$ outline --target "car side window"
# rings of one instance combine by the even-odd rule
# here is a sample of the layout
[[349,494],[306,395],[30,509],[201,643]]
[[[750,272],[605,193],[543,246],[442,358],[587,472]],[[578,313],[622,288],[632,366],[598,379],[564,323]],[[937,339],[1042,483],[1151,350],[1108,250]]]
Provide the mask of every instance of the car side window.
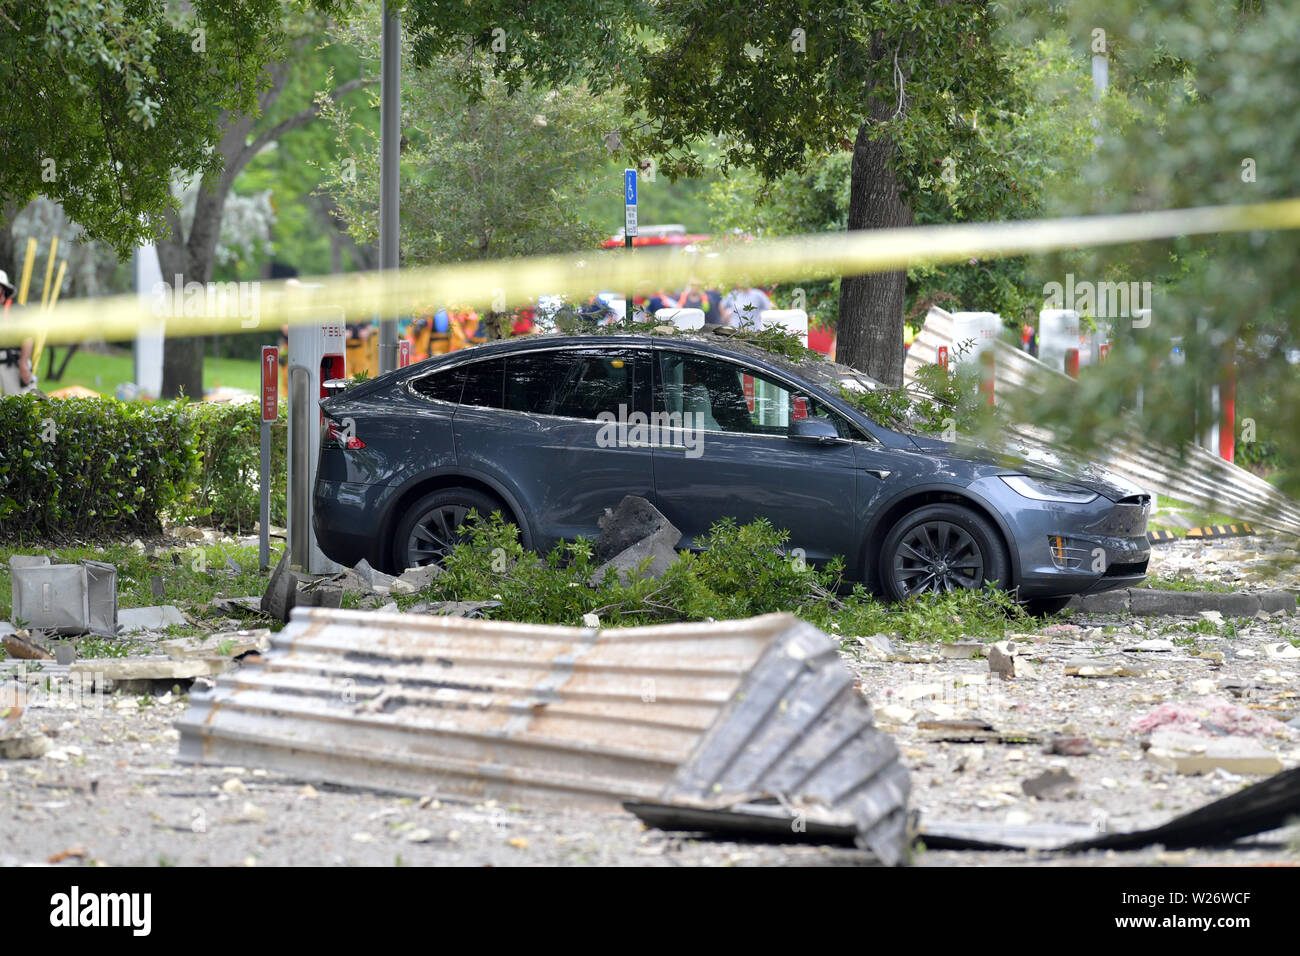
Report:
[[786,436],[791,421],[812,416],[824,417],[833,422],[841,438],[863,440],[864,436],[838,413],[811,397],[752,369],[708,356],[666,351],[660,353],[660,389],[656,408],[673,416],[682,415],[683,426],[721,432]]
[[417,378],[410,384],[413,390],[425,398],[457,404],[460,402],[465,376],[465,368],[463,365]]
[[604,411],[619,417],[621,407],[624,418],[631,410],[645,406],[640,396],[646,385],[648,377],[643,370],[646,366],[645,357],[634,350],[618,349],[585,349],[569,352],[572,366],[558,395],[553,414],[572,418],[595,419]]
[[465,367],[465,382],[460,401],[461,405],[495,408],[503,408],[503,395],[505,359],[499,358],[471,363]]

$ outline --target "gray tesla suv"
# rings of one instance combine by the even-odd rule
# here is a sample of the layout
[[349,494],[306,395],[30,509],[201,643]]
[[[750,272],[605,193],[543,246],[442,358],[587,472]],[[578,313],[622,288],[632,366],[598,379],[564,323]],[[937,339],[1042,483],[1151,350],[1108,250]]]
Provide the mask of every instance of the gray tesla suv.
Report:
[[436,561],[453,546],[468,512],[499,512],[518,526],[524,546],[543,552],[562,539],[597,536],[597,518],[628,494],[648,498],[683,534],[679,549],[690,548],[719,518],[743,523],[762,517],[789,531],[789,545],[814,563],[842,555],[848,576],[893,599],[996,582],[1039,613],[1057,610],[1074,594],[1132,585],[1144,579],[1149,557],[1146,528],[1151,496],[1090,468],[1067,472],[1045,466],[1007,467],[991,455],[880,426],[845,399],[839,386],[872,387],[860,374],[828,361],[793,361],[723,336],[549,335],[514,339],[455,352],[357,384],[322,402],[325,426],[314,493],[314,527],[321,549],[348,567],[362,558],[390,572]]

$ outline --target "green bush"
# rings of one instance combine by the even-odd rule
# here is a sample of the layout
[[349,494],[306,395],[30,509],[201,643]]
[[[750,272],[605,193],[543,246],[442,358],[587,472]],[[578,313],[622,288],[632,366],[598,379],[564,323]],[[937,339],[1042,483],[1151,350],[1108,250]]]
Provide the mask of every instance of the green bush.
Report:
[[[48,400],[35,395],[0,397],[0,540],[68,536],[100,538],[129,533],[158,532],[161,520],[208,525],[227,531],[250,533],[259,515],[260,416],[257,404],[230,406],[179,402],[125,403],[109,399]],[[272,426],[271,523],[285,524],[287,422],[283,414]]]
[[0,536],[7,540],[65,535],[93,536],[157,530],[161,514],[186,503],[198,477],[201,461],[197,437],[186,406],[172,403],[133,404],[97,399],[48,400],[36,395],[0,397]]
[[595,570],[590,543],[582,540],[559,544],[542,559],[526,551],[519,542],[517,529],[496,514],[467,526],[466,537],[443,562],[443,571],[424,592],[396,598],[403,609],[427,601],[500,601],[502,606],[489,611],[492,618],[533,623],[578,625],[586,613],[596,613],[604,627],[713,619],[730,619],[787,610],[856,647],[852,637],[884,633],[911,639],[951,641],[968,634],[999,637],[1011,626],[1023,626],[1026,616],[1008,595],[991,587],[979,592],[954,592],[886,605],[860,587],[841,595],[839,560],[824,568],[812,567],[786,548],[788,535],[763,519],[740,527],[732,520],[719,521],[699,543],[704,549],[700,554],[682,553],[660,578],[634,574],[626,583],[610,573],[594,588],[589,582]]
[[[249,403],[238,405],[194,404],[187,406],[201,455],[197,481],[192,497],[178,508],[174,518],[187,523],[207,524],[224,531],[250,533],[259,517],[260,405]],[[270,515],[272,524],[284,526],[287,512],[287,420],[282,409],[279,420],[272,424],[271,487]]]

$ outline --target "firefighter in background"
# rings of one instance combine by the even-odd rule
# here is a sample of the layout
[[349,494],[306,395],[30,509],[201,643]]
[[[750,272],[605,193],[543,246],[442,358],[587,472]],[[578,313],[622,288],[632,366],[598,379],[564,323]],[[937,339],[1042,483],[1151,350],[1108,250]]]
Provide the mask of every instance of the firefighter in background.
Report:
[[[15,395],[32,390],[35,386],[35,378],[32,370],[31,359],[34,342],[30,339],[26,339],[18,346],[6,347],[0,350],[0,395]],[[0,269],[0,295],[3,299],[3,318],[7,321],[14,300],[15,288],[10,282],[6,272]]]

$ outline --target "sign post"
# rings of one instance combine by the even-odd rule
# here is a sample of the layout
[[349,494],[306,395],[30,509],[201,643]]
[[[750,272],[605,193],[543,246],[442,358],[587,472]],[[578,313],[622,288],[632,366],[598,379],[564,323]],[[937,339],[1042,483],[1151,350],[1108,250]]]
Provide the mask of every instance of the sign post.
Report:
[[259,511],[259,568],[264,573],[269,569],[269,512],[271,473],[271,458],[270,425],[278,418],[279,350],[276,345],[262,347],[261,370],[261,397]]
[[399,342],[399,353],[398,368],[404,368],[411,364],[411,359],[412,355],[411,350],[411,340],[403,338]]
[[[625,216],[625,249],[631,250],[633,246],[633,239],[638,235],[637,196],[637,170],[633,168],[627,168],[624,172]],[[629,291],[626,301],[625,318],[627,322],[633,321],[634,311],[633,295],[635,291]]]

